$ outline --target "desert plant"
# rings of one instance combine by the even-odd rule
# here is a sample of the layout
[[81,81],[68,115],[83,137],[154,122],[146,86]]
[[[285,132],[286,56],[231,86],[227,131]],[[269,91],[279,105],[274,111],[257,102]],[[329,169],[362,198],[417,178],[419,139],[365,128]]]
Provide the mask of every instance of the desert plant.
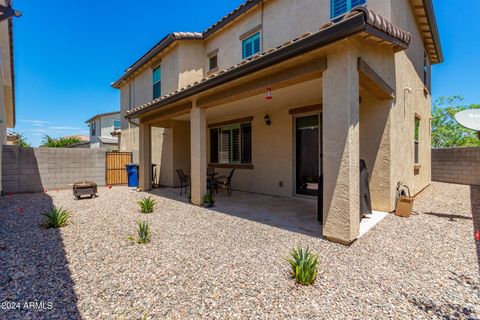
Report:
[[50,135],[45,135],[40,146],[40,147],[57,148],[62,148],[70,146],[77,144],[81,142],[80,138],[72,136],[70,137],[61,137],[56,139],[49,136]]
[[203,198],[203,203],[206,205],[210,205],[210,206],[214,204],[215,202],[213,196],[210,194],[206,194]]
[[308,247],[304,250],[300,245],[296,248],[292,248],[290,252],[290,258],[287,259],[292,269],[292,275],[297,283],[304,285],[310,285],[314,283],[318,272],[317,266],[318,260],[318,256],[316,253],[312,253]]
[[141,199],[141,200],[136,203],[138,203],[140,207],[140,211],[143,213],[151,213],[155,210],[154,209],[156,203],[154,199],[153,199],[149,196],[150,197],[145,197]]
[[134,236],[129,236],[128,239],[133,242],[139,243],[140,244],[144,244],[149,243],[151,239],[151,235],[149,226],[147,222],[142,222],[138,221],[137,224],[137,230],[138,238],[132,237]]
[[42,214],[47,218],[43,224],[44,228],[57,228],[66,226],[70,217],[70,213],[62,208],[53,207],[50,211]]

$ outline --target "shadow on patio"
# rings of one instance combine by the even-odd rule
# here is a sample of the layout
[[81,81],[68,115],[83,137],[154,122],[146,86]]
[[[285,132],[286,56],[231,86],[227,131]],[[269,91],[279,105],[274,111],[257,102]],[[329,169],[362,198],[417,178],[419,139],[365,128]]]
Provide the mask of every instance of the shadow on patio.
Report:
[[[473,232],[480,229],[480,186],[471,186],[470,188],[471,206],[473,221]],[[480,241],[476,241],[476,248],[478,265],[479,269],[479,274],[480,272]]]
[[[299,233],[318,238],[322,238],[322,229],[321,225],[317,220],[317,199],[279,197],[239,191],[234,191],[229,198],[225,192],[220,192],[215,195],[215,206],[209,210],[253,221],[293,232]],[[189,201],[186,195],[179,196],[179,189],[173,188],[163,188],[150,191],[153,194],[189,204]]]
[[0,197],[0,302],[5,303],[14,303],[7,307],[3,305],[0,314],[0,319],[81,319],[77,304],[77,298],[75,293],[61,234],[58,229],[45,229],[40,226],[44,218],[39,214],[51,209],[53,205],[52,199],[44,193],[24,194]]

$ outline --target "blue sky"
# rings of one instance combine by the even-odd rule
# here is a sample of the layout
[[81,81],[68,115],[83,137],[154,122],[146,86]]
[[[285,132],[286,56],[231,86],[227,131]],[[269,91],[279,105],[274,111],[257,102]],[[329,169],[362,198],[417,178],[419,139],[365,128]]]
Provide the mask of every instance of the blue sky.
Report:
[[[124,0],[70,1],[52,0],[47,2],[32,0],[14,0],[15,7],[23,12],[23,16],[15,21],[15,51],[17,118],[16,131],[23,133],[31,144],[38,145],[45,133],[55,137],[76,134],[89,134],[84,121],[96,114],[119,109],[119,92],[110,87],[110,83],[118,78],[127,67],[168,33],[175,31],[202,31],[244,1],[242,0],[214,0],[204,1],[192,0],[160,1],[156,0],[130,1]],[[477,77],[480,73],[478,54],[480,47],[480,27],[473,12],[480,12],[480,1],[455,1],[455,18],[451,18],[452,10],[450,1],[434,0],[446,62],[433,68],[433,84],[432,93],[434,98],[458,94],[464,96],[467,103],[480,103],[480,94]]]

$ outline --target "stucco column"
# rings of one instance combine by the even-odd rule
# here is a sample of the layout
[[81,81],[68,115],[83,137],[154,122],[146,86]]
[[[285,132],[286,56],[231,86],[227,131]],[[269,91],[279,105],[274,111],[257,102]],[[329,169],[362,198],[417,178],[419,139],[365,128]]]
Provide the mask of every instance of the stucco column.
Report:
[[328,57],[328,67],[323,76],[323,151],[324,157],[323,161],[324,167],[324,226],[323,233],[324,237],[332,241],[350,245],[359,235],[359,122],[359,78],[357,68],[357,50],[347,42],[338,46],[338,50],[334,50]]
[[205,109],[197,108],[195,101],[192,107],[190,120],[191,150],[191,202],[196,205],[201,205],[203,201],[203,197],[206,193],[206,183],[207,179],[206,175],[207,165],[206,148],[207,144],[206,137],[206,113]]
[[151,172],[151,149],[152,145],[151,140],[151,126],[146,124],[141,123],[139,127],[139,188],[144,191],[147,191],[151,189],[151,179],[152,181]]

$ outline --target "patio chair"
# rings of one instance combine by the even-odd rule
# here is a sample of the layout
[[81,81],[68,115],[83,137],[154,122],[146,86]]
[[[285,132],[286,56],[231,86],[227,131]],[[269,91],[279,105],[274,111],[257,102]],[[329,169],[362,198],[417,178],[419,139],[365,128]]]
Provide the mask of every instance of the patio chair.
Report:
[[180,182],[181,186],[180,187],[180,195],[182,195],[183,188],[185,188],[185,192],[187,195],[188,189],[189,186],[190,188],[190,179],[189,175],[185,174],[183,170],[181,169],[177,169],[176,171],[178,175]]
[[217,191],[219,187],[227,191],[228,196],[230,196],[232,192],[231,186],[232,178],[233,175],[236,169],[232,169],[229,175],[227,176],[221,176],[217,178],[216,177],[217,185]]

